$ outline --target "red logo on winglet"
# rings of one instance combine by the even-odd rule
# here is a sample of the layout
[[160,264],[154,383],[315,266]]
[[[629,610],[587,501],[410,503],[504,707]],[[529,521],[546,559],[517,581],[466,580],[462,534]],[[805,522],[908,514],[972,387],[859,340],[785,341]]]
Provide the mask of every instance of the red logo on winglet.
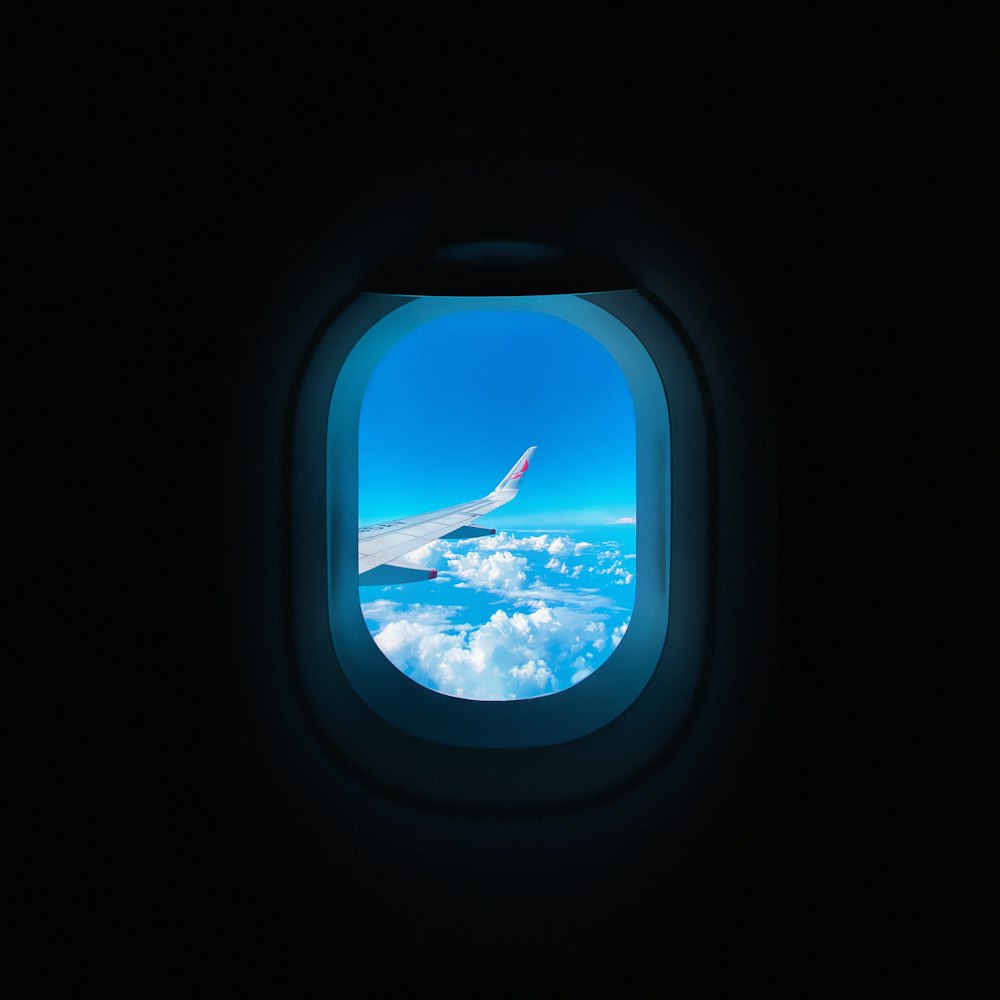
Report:
[[514,474],[511,478],[512,479],[520,478],[528,467],[528,460],[525,460],[524,464],[518,472]]

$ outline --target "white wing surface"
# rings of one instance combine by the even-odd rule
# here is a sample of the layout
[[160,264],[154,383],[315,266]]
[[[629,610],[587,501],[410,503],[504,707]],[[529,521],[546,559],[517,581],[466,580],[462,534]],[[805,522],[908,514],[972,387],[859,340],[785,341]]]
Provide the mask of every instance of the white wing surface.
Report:
[[[515,497],[536,446],[531,446],[520,458],[492,492],[480,499],[426,513],[359,528],[358,540],[360,584],[403,582],[409,579],[435,577],[436,571],[421,570],[407,563],[396,563],[402,556],[437,538],[465,538],[493,534],[495,530],[470,527],[473,521],[507,503]],[[381,567],[385,567],[377,574],[371,572]]]

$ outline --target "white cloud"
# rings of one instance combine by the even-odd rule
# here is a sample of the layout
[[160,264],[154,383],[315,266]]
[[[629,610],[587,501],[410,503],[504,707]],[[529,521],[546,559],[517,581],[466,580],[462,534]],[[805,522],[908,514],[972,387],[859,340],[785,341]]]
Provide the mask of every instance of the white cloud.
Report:
[[361,608],[363,614],[366,619],[384,620],[391,617],[398,610],[399,606],[398,602],[393,601],[386,599],[378,599],[378,600],[362,603]]
[[544,661],[537,661],[533,659],[526,662],[523,666],[510,669],[510,675],[519,681],[527,681],[533,684],[541,691],[553,679],[553,674]]
[[509,552],[503,551],[484,557],[477,552],[472,552],[464,556],[459,556],[448,561],[449,570],[461,580],[464,585],[496,592],[508,592],[521,589],[525,583],[528,560],[522,556],[514,556]]
[[409,604],[405,609],[399,602],[386,599],[362,603],[361,608],[365,620],[384,621],[398,621],[404,614],[408,621],[431,627],[440,627],[444,626],[468,628],[472,626],[453,626],[450,620],[457,614],[465,610],[462,606],[442,605],[426,605],[422,603]]
[[613,647],[616,648],[619,644],[630,623],[630,619],[613,629],[611,636]]
[[[536,576],[529,584],[528,579],[531,564],[526,556],[514,555],[505,548],[484,556],[479,550],[495,550],[500,545],[506,545],[510,538],[500,538],[504,533],[479,539],[475,550],[462,554],[447,552],[447,573],[459,579],[453,586],[485,591],[501,596],[516,606],[527,604],[533,606],[539,601],[551,601],[591,610],[614,605],[614,601],[595,588],[579,588],[569,591],[548,585]],[[528,543],[521,548],[528,551],[547,552],[552,543],[547,534],[514,541]],[[554,556],[542,568],[578,580],[582,567],[576,566],[571,574],[565,563]]]
[[[485,551],[503,550],[516,551],[548,551],[550,547],[561,542],[560,538],[553,539],[547,534],[517,537],[505,531],[501,531],[494,535],[479,539],[476,544],[479,549]],[[566,537],[566,542],[570,541]]]
[[580,609],[540,605],[530,612],[496,610],[487,621],[475,627],[450,621],[463,609],[458,607],[434,608],[418,604],[407,608],[389,601],[374,601],[363,606],[370,618],[394,615],[373,635],[378,646],[391,662],[418,681],[444,693],[477,700],[504,700],[514,697],[530,697],[559,690],[574,683],[593,670],[593,654],[606,648],[607,634],[605,622]]
[[[469,547],[482,551],[499,551],[497,550],[547,552],[558,555],[571,552],[577,555],[595,547],[596,543],[585,541],[575,542],[569,533],[545,533],[525,535],[517,535],[507,530],[500,530],[495,534],[472,539],[439,539],[431,542],[415,551],[420,552],[429,549],[433,552],[448,549],[456,550]],[[619,540],[606,540],[599,544],[616,548],[620,547]]]
[[585,628],[585,633],[591,633],[590,643],[597,652],[602,652],[606,644],[605,631],[605,626],[603,621],[592,621],[587,624]]
[[610,608],[616,604],[613,600],[596,588],[578,588],[571,590],[546,585],[536,578],[527,589],[519,591],[510,591],[507,596],[516,606],[526,605],[535,606],[541,601],[548,601],[591,611],[601,608]]
[[634,515],[630,517],[622,517],[618,518],[610,523],[617,524],[636,524],[636,519]]
[[[493,536],[464,540],[435,540],[410,554],[410,561],[438,569],[436,584],[395,587],[385,596],[361,605],[378,647],[399,669],[426,686],[443,693],[478,700],[504,700],[533,697],[568,688],[590,674],[614,651],[627,627],[627,620],[612,628],[608,617],[629,612],[611,597],[612,585],[632,583],[634,576],[624,566],[619,542],[573,542],[570,535],[541,533],[518,537],[503,531]],[[447,605],[429,603],[450,593],[446,588],[454,587],[455,602]],[[586,570],[591,587],[578,585]],[[406,604],[406,597],[422,595],[422,601]]]
[[604,568],[591,569],[589,570],[597,575],[607,575],[615,577],[613,581],[615,584],[622,585],[630,584],[634,578],[634,574],[624,569],[620,559],[616,559],[611,565]]
[[[553,535],[546,533],[519,537],[502,530],[495,535],[484,537],[471,542],[480,551],[496,551],[501,550],[546,552],[550,555],[565,555],[571,553],[578,555],[595,546],[591,542],[574,542],[570,536],[565,534]],[[470,543],[464,541],[455,543],[456,547]]]

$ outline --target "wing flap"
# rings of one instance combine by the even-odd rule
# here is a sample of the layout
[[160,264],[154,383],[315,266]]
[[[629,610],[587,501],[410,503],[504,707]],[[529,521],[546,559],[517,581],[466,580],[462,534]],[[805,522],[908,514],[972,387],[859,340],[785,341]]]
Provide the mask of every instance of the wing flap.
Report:
[[402,584],[427,580],[437,578],[436,570],[416,566],[406,563],[390,562],[375,567],[359,575],[359,586],[382,586]]

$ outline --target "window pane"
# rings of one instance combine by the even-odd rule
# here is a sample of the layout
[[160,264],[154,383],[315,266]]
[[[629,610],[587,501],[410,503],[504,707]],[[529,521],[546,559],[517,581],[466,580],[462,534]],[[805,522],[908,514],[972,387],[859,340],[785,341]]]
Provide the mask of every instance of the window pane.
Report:
[[572,323],[542,313],[478,310],[443,316],[415,329],[382,357],[367,386],[359,426],[359,526],[385,523],[487,497],[526,448],[538,446],[512,500],[475,520],[473,525],[496,533],[469,538],[438,538],[394,560],[437,572],[436,579],[358,586],[364,620],[383,654],[410,678],[442,694],[481,700],[510,700],[554,694],[582,681],[608,659],[630,623],[635,594],[635,415],[626,379],[604,347]]

